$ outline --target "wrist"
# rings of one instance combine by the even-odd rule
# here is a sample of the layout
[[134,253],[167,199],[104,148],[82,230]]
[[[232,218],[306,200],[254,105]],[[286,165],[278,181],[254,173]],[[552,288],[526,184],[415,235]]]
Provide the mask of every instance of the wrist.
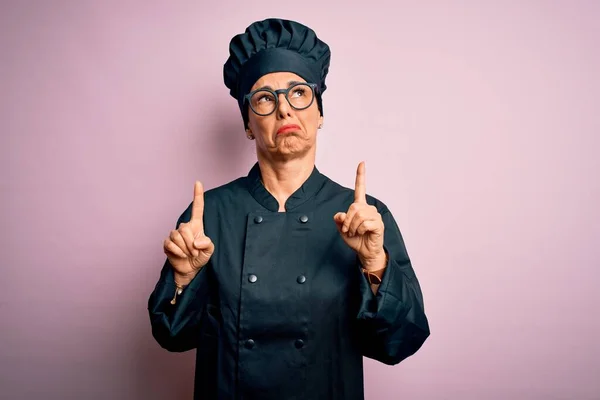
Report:
[[196,275],[198,271],[190,272],[192,273],[183,274],[176,271],[174,271],[174,281],[176,286],[179,287],[184,287],[188,285],[193,279]]
[[174,305],[177,300],[177,296],[182,295],[184,288],[190,283],[197,273],[197,271],[193,272],[194,273],[182,274],[174,270],[174,282],[176,287],[175,290],[174,295],[170,303]]
[[[387,252],[383,252],[383,255],[375,257],[369,260],[361,260],[361,270],[368,282],[372,288],[377,287],[382,283],[383,278],[389,259]],[[376,293],[376,290],[373,291]]]
[[382,269],[386,268],[389,258],[387,253],[384,249],[381,252],[374,256],[370,258],[363,258],[359,256],[359,260],[362,266],[365,270],[372,271],[382,270]]

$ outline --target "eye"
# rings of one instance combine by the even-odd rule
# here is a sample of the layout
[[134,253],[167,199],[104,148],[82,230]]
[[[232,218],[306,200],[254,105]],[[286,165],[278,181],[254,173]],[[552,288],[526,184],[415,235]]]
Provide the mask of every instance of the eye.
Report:
[[270,102],[274,101],[273,97],[271,94],[267,93],[260,93],[258,97],[258,102],[261,103]]
[[305,96],[306,92],[306,89],[302,87],[297,87],[299,88],[294,88],[292,91],[292,97],[300,97]]

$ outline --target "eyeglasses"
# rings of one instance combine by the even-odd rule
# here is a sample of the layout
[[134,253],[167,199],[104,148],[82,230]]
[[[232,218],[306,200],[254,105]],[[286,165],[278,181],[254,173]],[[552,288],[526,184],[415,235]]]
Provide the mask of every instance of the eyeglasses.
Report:
[[246,95],[244,99],[249,103],[250,107],[255,114],[262,116],[266,116],[271,114],[276,110],[279,105],[279,95],[284,94],[290,106],[296,110],[303,110],[311,106],[314,100],[317,84],[309,83],[296,83],[286,89],[282,89],[274,90],[263,88],[253,91]]

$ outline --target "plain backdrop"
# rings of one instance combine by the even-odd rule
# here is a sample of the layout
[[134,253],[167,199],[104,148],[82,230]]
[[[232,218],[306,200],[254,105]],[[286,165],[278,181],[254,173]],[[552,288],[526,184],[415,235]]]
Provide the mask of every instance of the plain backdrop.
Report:
[[359,161],[367,161],[367,191],[387,203],[398,222],[423,289],[432,335],[418,353],[393,368],[365,359],[366,399],[474,399],[600,399],[599,291],[600,243],[600,106],[600,3],[595,1],[374,1],[362,2],[298,1],[24,1],[2,1],[0,8],[0,225],[0,398],[9,399],[191,399],[195,353],[173,354],[159,348],[151,335],[146,305],[163,263],[162,242],[192,198],[194,180],[199,179],[209,189],[248,173],[256,158],[253,142],[246,139],[237,105],[223,84],[222,67],[228,55],[228,41],[253,21],[270,17],[290,18],[309,25],[332,47],[332,62],[324,99],[325,127],[319,132],[317,167],[330,178],[351,188]]

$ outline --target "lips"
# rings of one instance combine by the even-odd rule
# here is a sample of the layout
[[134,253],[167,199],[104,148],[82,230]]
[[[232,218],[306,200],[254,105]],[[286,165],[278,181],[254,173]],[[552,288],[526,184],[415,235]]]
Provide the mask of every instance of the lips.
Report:
[[278,129],[277,134],[280,134],[292,131],[296,131],[300,130],[300,127],[298,125],[292,124],[287,124],[285,125],[284,125]]

